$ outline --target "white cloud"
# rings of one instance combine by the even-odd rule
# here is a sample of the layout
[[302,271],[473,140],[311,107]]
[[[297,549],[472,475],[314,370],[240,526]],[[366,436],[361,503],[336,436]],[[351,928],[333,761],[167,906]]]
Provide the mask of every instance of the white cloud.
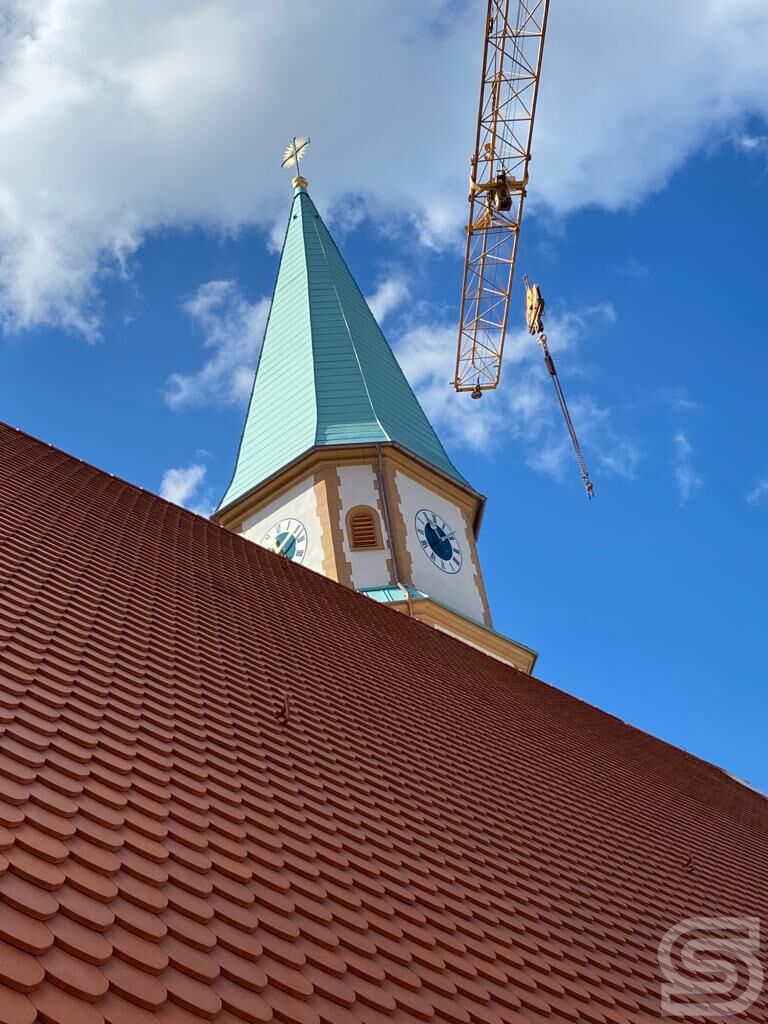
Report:
[[271,301],[266,297],[255,303],[248,302],[241,294],[236,282],[229,280],[214,280],[202,284],[193,296],[184,303],[183,308],[203,333],[205,347],[213,351],[200,370],[190,374],[175,373],[170,377],[165,395],[167,403],[174,409],[184,405],[199,405],[211,402],[226,403],[242,403],[250,394],[257,357],[263,335]]
[[[529,467],[560,480],[575,470],[574,455],[538,344],[525,329],[509,333],[505,345],[505,367],[501,387],[474,401],[468,393],[456,394],[448,382],[453,376],[457,329],[440,323],[412,325],[396,342],[395,350],[403,370],[416,391],[429,419],[446,441],[480,452],[492,450],[497,437],[516,440],[522,447]],[[641,456],[637,443],[616,426],[611,410],[600,404],[595,398],[573,387],[573,379],[579,375],[576,350],[585,336],[615,323],[616,313],[609,302],[547,318],[547,339],[565,388],[572,416],[589,464],[600,473],[632,479]],[[567,379],[563,379],[560,355],[571,359]]]
[[747,502],[752,505],[758,505],[768,501],[768,479],[760,479],[751,491],[749,491],[745,497]]
[[738,136],[735,140],[735,145],[737,149],[749,155],[768,154],[768,135],[757,136],[745,133]]
[[668,405],[676,413],[684,414],[699,410],[700,406],[699,402],[693,399],[685,386],[677,386],[679,387],[665,389],[658,393],[658,397],[661,402]]
[[[446,6],[443,0],[295,1],[289,8],[272,0],[131,0],[5,0],[0,35],[0,317],[8,329],[50,322],[95,338],[99,331],[98,275],[123,272],[148,231],[196,223],[227,230],[255,221],[269,230],[283,219],[289,191],[278,158],[291,130],[310,133],[314,149],[306,168],[316,199],[345,219],[365,213],[387,228],[404,216],[425,244],[460,244],[465,208],[467,167],[474,136],[483,12],[481,2]],[[553,5],[532,167],[531,202],[563,212],[594,204],[613,209],[636,203],[663,183],[695,148],[733,136],[768,112],[768,7],[763,0],[679,0],[664,4],[630,0],[584,0]]]
[[650,274],[650,268],[630,254],[625,261],[616,268],[618,273],[628,278],[638,281],[644,281]]
[[[205,496],[201,496],[199,492],[206,475],[206,467],[200,463],[181,468],[170,468],[163,475],[160,488],[160,495],[167,500],[180,505],[202,515],[208,515],[212,509]],[[194,497],[196,501],[191,502]]]
[[401,273],[395,272],[380,280],[373,295],[367,298],[367,302],[377,322],[381,325],[387,317],[398,308],[409,298],[410,292],[407,280]]
[[681,503],[686,504],[694,492],[702,487],[704,482],[702,477],[695,470],[693,464],[693,448],[686,434],[682,431],[678,431],[673,437],[674,447],[673,468],[675,480]]

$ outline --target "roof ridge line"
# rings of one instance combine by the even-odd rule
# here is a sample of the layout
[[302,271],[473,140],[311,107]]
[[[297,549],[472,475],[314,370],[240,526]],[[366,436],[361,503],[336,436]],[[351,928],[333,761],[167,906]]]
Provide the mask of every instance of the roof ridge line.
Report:
[[585,698],[576,695],[541,677],[527,673],[521,673],[577,706],[585,707],[602,718],[618,724],[621,728],[649,740],[681,755],[686,759],[694,761],[725,776],[732,782],[764,799],[768,800],[768,793],[764,792],[741,777],[713,761],[707,759],[670,740],[664,738],[621,717],[617,714],[593,703]]
[[[316,446],[320,414],[317,383],[317,367],[316,360],[312,357],[311,368],[313,385],[312,389],[314,401],[314,422],[313,435]],[[310,326],[310,340],[313,347],[312,310],[309,285],[309,267],[306,243],[301,250],[305,277],[307,286],[305,292],[308,319]],[[294,204],[304,196],[309,200],[311,208],[316,208],[305,188],[297,188],[291,208],[292,212]],[[303,235],[305,225],[304,206],[299,202],[299,210],[301,218],[302,230]],[[257,365],[254,375],[253,389],[255,390],[259,367]],[[285,248],[285,239],[284,241],[278,268],[278,276]],[[290,213],[286,232],[286,240],[291,220]],[[248,414],[243,429],[244,433],[248,420]],[[272,306],[270,306],[270,316],[272,311]]]
[[180,510],[215,527],[220,528],[210,517],[203,515],[175,502],[148,488],[138,484],[67,451],[57,445],[50,443],[27,431],[8,423],[0,419],[0,430],[5,429],[12,431],[38,444],[47,448],[66,459],[74,461],[91,470],[107,477],[137,492],[147,495],[164,503],[172,508]]

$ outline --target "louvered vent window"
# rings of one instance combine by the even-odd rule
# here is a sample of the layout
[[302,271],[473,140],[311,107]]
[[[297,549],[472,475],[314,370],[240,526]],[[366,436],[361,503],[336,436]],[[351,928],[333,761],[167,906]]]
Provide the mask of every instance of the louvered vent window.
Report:
[[378,518],[373,510],[366,508],[361,508],[351,511],[348,520],[348,526],[351,546],[352,550],[373,549],[381,547],[378,524]]

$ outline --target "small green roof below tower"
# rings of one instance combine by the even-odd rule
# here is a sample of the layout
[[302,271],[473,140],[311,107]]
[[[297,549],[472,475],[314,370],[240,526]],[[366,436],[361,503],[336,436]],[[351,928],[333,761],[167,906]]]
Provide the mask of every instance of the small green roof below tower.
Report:
[[393,442],[465,485],[431,426],[361,292],[307,192],[303,179],[297,181],[269,316],[233,477],[218,509],[228,507],[303,454],[320,446]]

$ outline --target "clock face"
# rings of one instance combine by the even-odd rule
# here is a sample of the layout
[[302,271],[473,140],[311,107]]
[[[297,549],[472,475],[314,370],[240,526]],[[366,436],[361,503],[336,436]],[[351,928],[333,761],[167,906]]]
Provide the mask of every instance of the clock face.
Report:
[[274,524],[261,541],[263,546],[284,557],[299,563],[303,561],[307,548],[307,533],[303,524],[295,518],[285,518]]
[[462,565],[462,553],[454,532],[440,516],[432,511],[423,509],[418,512],[415,518],[415,524],[419,543],[426,556],[442,571],[452,574],[459,572]]

